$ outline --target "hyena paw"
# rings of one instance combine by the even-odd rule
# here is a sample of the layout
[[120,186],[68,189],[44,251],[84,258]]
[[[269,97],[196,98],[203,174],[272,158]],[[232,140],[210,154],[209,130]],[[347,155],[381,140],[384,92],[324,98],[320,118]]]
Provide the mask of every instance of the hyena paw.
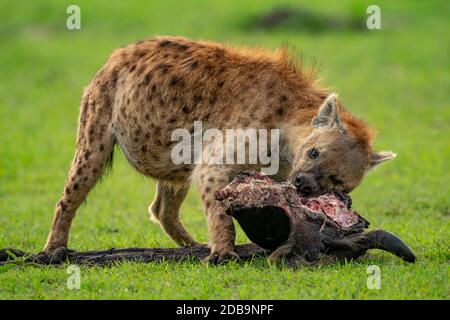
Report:
[[45,252],[41,252],[34,256],[33,260],[37,262],[43,263],[46,264],[58,264],[62,263],[67,260],[68,255],[70,252],[74,252],[74,250],[67,249],[67,248],[63,246],[52,250],[49,253]]
[[67,245],[56,243],[51,242],[47,242],[43,250],[44,253],[47,254],[53,254],[54,252],[62,250],[67,249]]
[[204,261],[211,264],[219,264],[230,261],[236,261],[240,260],[240,258],[238,254],[230,248],[213,248],[211,251],[210,256],[206,257]]

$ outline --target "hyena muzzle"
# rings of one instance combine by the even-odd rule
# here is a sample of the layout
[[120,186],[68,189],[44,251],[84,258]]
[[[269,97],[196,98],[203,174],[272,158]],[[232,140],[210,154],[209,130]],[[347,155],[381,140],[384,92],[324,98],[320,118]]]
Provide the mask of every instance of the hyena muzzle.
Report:
[[232,221],[221,204],[214,199],[214,192],[225,186],[238,171],[245,169],[261,169],[260,163],[214,165],[202,163],[175,164],[171,158],[171,151],[176,142],[170,138],[174,129],[183,128],[193,133],[194,121],[202,121],[203,129],[214,128],[224,131],[231,128],[263,128],[280,130],[279,171],[274,177],[281,180],[291,179],[304,194],[316,194],[334,189],[343,192],[349,192],[360,183],[367,171],[374,166],[395,156],[389,152],[374,153],[372,149],[373,130],[338,104],[336,96],[317,86],[313,74],[300,66],[282,48],[274,53],[259,49],[241,49],[208,42],[193,41],[178,37],[158,37],[118,49],[111,56],[86,89],[81,103],[75,154],[62,196],[57,203],[52,227],[44,250],[48,253],[67,245],[70,227],[76,211],[111,162],[115,144],[119,146],[132,166],[142,174],[157,179],[157,194],[149,209],[153,219],[159,221],[162,227],[177,244],[191,246],[197,244],[179,220],[179,209],[193,180],[198,186],[209,227],[211,254],[208,260],[220,260],[238,257],[234,251],[235,229]]

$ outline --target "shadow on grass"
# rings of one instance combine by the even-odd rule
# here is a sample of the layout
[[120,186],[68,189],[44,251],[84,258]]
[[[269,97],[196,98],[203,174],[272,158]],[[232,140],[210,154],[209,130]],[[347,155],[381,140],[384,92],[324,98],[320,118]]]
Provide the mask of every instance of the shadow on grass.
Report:
[[364,11],[360,10],[352,10],[350,15],[344,16],[329,15],[313,11],[307,8],[301,7],[287,7],[281,6],[275,7],[265,12],[252,16],[243,24],[243,28],[248,31],[268,31],[273,30],[301,32],[316,33],[334,31],[360,31],[366,29]]

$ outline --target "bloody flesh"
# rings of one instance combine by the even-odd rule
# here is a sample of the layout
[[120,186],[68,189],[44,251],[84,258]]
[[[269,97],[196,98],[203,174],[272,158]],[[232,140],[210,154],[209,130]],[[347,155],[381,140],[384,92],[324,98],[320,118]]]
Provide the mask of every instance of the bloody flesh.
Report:
[[335,222],[340,226],[344,228],[352,226],[358,222],[358,217],[353,210],[347,208],[347,206],[335,193],[331,192],[317,197],[308,197],[308,198],[300,196],[300,202],[310,210],[311,212],[318,213],[320,212],[324,214],[330,219]]

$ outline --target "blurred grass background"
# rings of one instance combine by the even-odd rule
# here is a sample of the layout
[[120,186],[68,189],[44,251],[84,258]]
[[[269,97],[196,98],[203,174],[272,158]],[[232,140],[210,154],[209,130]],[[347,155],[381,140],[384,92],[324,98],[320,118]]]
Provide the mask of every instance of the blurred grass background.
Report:
[[[229,298],[234,299],[270,298],[285,299],[320,298],[330,299],[379,298],[449,298],[449,261],[450,165],[449,24],[450,3],[445,1],[255,1],[182,1],[18,1],[0,0],[0,247],[12,246],[29,251],[41,251],[73,155],[79,104],[83,88],[102,65],[114,48],[157,35],[180,35],[192,38],[275,48],[284,43],[293,44],[308,63],[319,63],[324,84],[337,92],[348,108],[371,123],[379,132],[376,148],[397,151],[398,159],[373,171],[352,195],[355,207],[377,227],[397,233],[416,251],[419,259],[415,265],[408,265],[393,256],[376,251],[358,262],[292,271],[273,268],[261,259],[249,263],[210,267],[193,263],[167,264],[123,264],[110,268],[82,268],[81,290],[67,290],[66,284],[67,275],[64,268],[23,268],[0,270],[0,298],[76,298],[201,299]],[[90,194],[87,205],[79,210],[71,234],[70,247],[82,250],[116,247],[165,247],[174,245],[160,228],[148,219],[147,208],[155,193],[154,182],[138,175],[119,153],[113,172]],[[182,219],[193,235],[202,242],[208,241],[206,222],[196,190],[192,189],[182,208]],[[364,28],[368,4],[377,4],[381,7],[382,30],[371,30]],[[81,30],[66,30],[66,7],[76,3],[81,9]],[[366,267],[373,264],[381,266],[381,290],[368,290],[366,286]],[[283,10],[288,12],[279,24],[269,28],[263,17]],[[245,235],[239,230],[238,243],[247,242]]]

